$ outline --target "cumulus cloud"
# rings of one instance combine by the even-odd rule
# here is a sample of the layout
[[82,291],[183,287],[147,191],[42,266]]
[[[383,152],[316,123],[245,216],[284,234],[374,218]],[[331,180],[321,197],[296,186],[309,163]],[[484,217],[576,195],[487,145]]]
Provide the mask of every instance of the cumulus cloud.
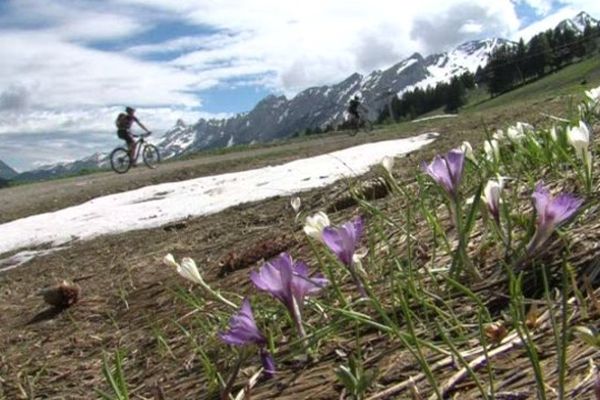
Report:
[[4,32],[0,31],[0,56],[3,61],[0,65],[0,89],[11,85],[16,81],[18,85],[25,87],[31,94],[32,105],[46,108],[77,107],[84,105],[126,104],[131,103],[142,105],[166,105],[177,104],[189,106],[199,105],[199,99],[188,91],[202,88],[204,83],[202,77],[160,64],[145,63],[119,54],[87,48],[59,40],[48,35],[35,32],[12,31]]
[[415,19],[410,35],[414,39],[418,41],[427,52],[438,52],[458,43],[477,38],[496,37],[507,37],[518,28],[518,18],[512,6],[499,4],[494,7],[486,3],[463,2],[450,5],[442,15],[422,16]]

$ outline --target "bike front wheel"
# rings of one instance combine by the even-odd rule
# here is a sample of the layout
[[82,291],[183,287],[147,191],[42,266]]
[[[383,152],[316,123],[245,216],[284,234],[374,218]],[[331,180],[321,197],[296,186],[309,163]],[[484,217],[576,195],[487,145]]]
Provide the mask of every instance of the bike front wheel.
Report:
[[157,147],[151,144],[147,144],[144,148],[142,154],[143,160],[147,167],[152,169],[156,168],[160,160],[160,155],[159,151]]
[[354,136],[358,133],[359,129],[359,122],[356,118],[352,117],[351,118],[349,121],[348,128],[347,132],[349,136]]
[[126,173],[130,169],[131,165],[131,160],[130,155],[128,150],[124,148],[116,148],[111,152],[110,158],[111,168],[117,173],[121,174]]

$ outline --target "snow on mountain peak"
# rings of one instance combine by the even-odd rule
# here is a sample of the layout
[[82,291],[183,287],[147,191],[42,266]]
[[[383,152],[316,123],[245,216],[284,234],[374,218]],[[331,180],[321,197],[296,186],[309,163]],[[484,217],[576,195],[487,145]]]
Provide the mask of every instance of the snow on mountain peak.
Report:
[[597,26],[599,23],[599,21],[590,16],[587,12],[582,11],[572,18],[563,20],[557,25],[557,29],[564,30],[569,30],[574,31],[578,33],[583,33],[585,29],[586,25]]

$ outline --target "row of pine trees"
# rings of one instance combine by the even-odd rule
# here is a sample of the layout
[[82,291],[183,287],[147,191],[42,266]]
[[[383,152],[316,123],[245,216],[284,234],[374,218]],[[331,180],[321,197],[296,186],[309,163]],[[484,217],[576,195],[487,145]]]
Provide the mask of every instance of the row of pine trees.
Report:
[[476,82],[485,83],[489,92],[493,97],[530,81],[544,76],[568,65],[579,59],[594,54],[598,48],[598,40],[600,36],[600,27],[588,24],[581,35],[570,29],[565,29],[560,25],[555,28],[535,35],[526,43],[521,39],[517,45],[504,45],[499,47],[491,54],[487,65],[483,69],[479,69],[476,74]]
[[508,44],[500,46],[491,54],[486,66],[478,69],[475,75],[468,73],[455,77],[448,83],[440,83],[433,87],[429,86],[425,89],[417,88],[409,92],[405,92],[401,98],[394,97],[389,105],[381,111],[378,121],[392,120],[397,121],[416,118],[418,116],[443,107],[445,112],[453,113],[466,103],[467,90],[484,85],[492,97],[544,76],[585,57],[595,54],[600,47],[600,27],[587,24],[582,34],[560,26],[535,35],[526,44],[522,38],[517,44]]

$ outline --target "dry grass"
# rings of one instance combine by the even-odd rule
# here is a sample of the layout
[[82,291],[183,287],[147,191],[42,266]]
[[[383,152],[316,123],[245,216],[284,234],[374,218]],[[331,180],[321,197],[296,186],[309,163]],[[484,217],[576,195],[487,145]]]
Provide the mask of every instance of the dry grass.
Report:
[[[230,311],[208,301],[197,313],[177,294],[180,290],[200,294],[160,263],[166,253],[194,258],[212,287],[241,294],[252,293],[247,274],[260,262],[260,243],[286,237],[267,249],[287,250],[317,266],[285,197],[236,207],[215,215],[191,219],[180,225],[95,239],[33,261],[0,277],[0,399],[95,399],[94,389],[107,389],[101,370],[104,351],[111,355],[118,349],[125,354],[124,369],[131,399],[218,399],[218,389],[207,378],[197,346],[204,351],[224,374],[232,362],[229,350],[215,339],[216,328],[206,323],[225,320]],[[371,327],[338,321],[318,347],[318,357],[309,361],[297,357],[288,328],[277,344],[278,375],[274,380],[258,382],[252,393],[252,399],[333,399],[344,394],[333,370],[353,354],[359,354],[365,369],[376,372],[375,384],[369,390],[368,398],[415,398],[417,392],[426,399],[433,390],[412,355],[398,338]],[[582,298],[570,298],[569,325],[598,325],[598,297],[600,216],[594,203],[565,238],[555,238],[540,263],[557,273],[566,257],[575,273],[574,285],[582,291]],[[505,126],[505,121],[525,121],[538,125],[550,122],[540,112],[564,113],[564,101],[557,99],[549,102],[466,115],[452,120],[431,121],[412,127],[414,133],[436,130],[442,134],[436,144],[397,162],[398,179],[410,186],[416,162],[469,139],[475,146],[483,140],[482,125],[491,130]],[[535,398],[536,390],[530,361],[515,332],[510,329],[502,342],[487,351],[494,364],[490,371],[480,359],[481,349],[477,341],[455,341],[482,381],[493,374],[497,399]],[[484,299],[493,318],[509,323],[506,276],[499,270],[503,254],[486,245],[483,224],[478,223],[468,255],[477,262],[485,281],[472,287],[474,292]],[[558,384],[555,346],[548,310],[558,312],[559,300],[549,303],[535,290],[527,294],[527,309],[536,303],[540,313],[532,333],[540,357],[550,399]],[[593,382],[589,360],[598,363],[598,353],[577,339],[568,341],[566,392],[569,398],[589,398]],[[437,380],[453,398],[481,398],[471,378],[463,373],[458,359],[423,349]],[[385,232],[389,245],[371,254],[366,268],[380,298],[390,298],[389,278],[377,275],[376,266],[385,265],[394,256],[408,255],[406,236],[396,225]],[[82,288],[82,298],[77,304],[60,312],[50,312],[36,294],[38,288],[70,278]],[[447,292],[447,286],[423,278],[433,298],[446,296],[438,306],[454,314],[463,325],[477,324],[476,306],[461,293]],[[412,264],[417,274],[448,262],[443,257],[433,255],[431,231],[424,221],[415,221]],[[348,187],[343,183],[302,194],[304,210],[316,211],[337,204]],[[401,225],[406,204],[401,197],[374,196],[373,204]],[[312,310],[306,325],[313,329],[324,329],[334,317]],[[409,306],[424,319],[433,318],[429,307],[410,297]],[[352,203],[331,215],[337,223],[358,211]],[[416,327],[427,340],[440,341],[440,333],[430,326]],[[239,390],[256,369],[245,364],[235,387]],[[404,322],[398,306],[386,301],[390,316]],[[382,139],[409,134],[391,129],[376,134]],[[349,297],[355,288],[348,283],[342,289]],[[222,265],[230,260],[232,267],[222,275]],[[526,275],[531,283],[540,277],[533,273]]]

